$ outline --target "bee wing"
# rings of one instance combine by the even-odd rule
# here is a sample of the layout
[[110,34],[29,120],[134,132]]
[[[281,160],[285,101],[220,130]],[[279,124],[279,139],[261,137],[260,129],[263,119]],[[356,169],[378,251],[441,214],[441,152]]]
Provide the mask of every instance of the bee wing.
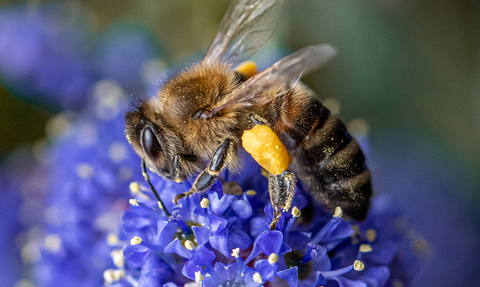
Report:
[[273,33],[277,23],[278,15],[280,14],[283,0],[233,0],[222,21],[219,30],[203,61],[205,63],[211,63],[220,60],[235,64],[247,59],[256,53],[259,48],[263,46]]
[[281,59],[269,68],[251,78],[222,100],[212,107],[212,114],[217,113],[225,108],[229,106],[236,105],[244,106],[259,105],[267,103],[275,97],[281,95],[281,93],[272,97],[263,96],[263,92],[273,87],[284,85],[288,85],[299,81],[301,77],[319,68],[331,59],[336,53],[335,49],[331,46],[327,44],[320,44],[306,47]]

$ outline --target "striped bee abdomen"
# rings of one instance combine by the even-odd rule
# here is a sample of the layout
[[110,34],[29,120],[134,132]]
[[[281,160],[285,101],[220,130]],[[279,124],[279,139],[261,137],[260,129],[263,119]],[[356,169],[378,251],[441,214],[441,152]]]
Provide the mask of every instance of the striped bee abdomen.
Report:
[[[296,142],[296,147],[291,151],[294,159],[293,170],[300,180],[307,184],[313,197],[330,209],[340,206],[345,214],[357,220],[361,221],[366,218],[372,193],[370,172],[366,165],[364,155],[357,141],[351,137],[342,121],[334,115],[317,100],[312,97],[300,114],[290,116],[296,118],[290,120],[296,124],[285,133]],[[296,101],[296,98],[284,98],[284,100]]]

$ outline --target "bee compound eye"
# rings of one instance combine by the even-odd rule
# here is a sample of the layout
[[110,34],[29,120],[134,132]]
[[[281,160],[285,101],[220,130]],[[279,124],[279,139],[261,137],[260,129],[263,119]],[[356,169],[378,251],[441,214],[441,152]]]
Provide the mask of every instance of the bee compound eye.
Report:
[[154,161],[158,159],[162,151],[160,144],[157,139],[153,132],[150,128],[145,128],[142,134],[142,145],[145,153],[150,159]]

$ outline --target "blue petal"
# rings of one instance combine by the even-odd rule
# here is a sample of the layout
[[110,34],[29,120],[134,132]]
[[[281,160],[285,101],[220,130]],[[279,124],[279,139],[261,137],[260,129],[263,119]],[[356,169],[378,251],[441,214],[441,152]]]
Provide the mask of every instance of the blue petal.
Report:
[[177,225],[173,223],[167,221],[159,220],[157,223],[157,233],[155,237],[155,239],[152,243],[156,245],[155,247],[159,249],[163,249],[170,243],[178,229]]
[[287,281],[290,287],[296,287],[298,284],[298,267],[295,267],[277,272],[277,276]]
[[276,273],[277,272],[277,268],[276,264],[271,264],[266,260],[262,259],[255,262],[255,269],[261,274],[262,278],[263,278],[269,281],[273,281]]
[[246,193],[243,193],[242,199],[231,202],[231,206],[238,216],[240,218],[244,220],[245,220],[251,217],[252,213],[252,208],[246,196]]
[[234,282],[237,276],[237,263],[235,262],[231,264],[226,265],[220,262],[217,262],[214,268],[222,282],[220,283],[223,283],[229,281]]
[[139,281],[139,287],[159,287],[168,282],[172,280],[174,276],[174,272],[170,266],[163,260],[154,253],[150,253],[150,254],[146,259],[142,267],[141,274]]
[[185,264],[182,270],[182,274],[189,278],[193,280],[195,279],[195,272],[202,271],[206,267],[212,267],[212,262],[215,258],[215,254],[204,246],[200,246],[196,251],[195,255],[190,258]]
[[192,226],[192,229],[198,244],[198,245],[202,245],[208,242],[209,238],[210,230],[209,228],[194,226]]
[[377,244],[373,245],[372,247],[372,251],[371,251],[367,253],[363,254],[363,260],[376,265],[389,265],[392,261],[394,257],[397,253],[397,246],[390,242],[391,243]]
[[[225,211],[228,208],[235,197],[234,195],[223,194],[223,195],[219,200],[218,193],[213,191],[212,191],[207,192],[207,193],[213,213],[217,215],[222,215]],[[218,180],[217,183],[219,182]]]
[[332,241],[336,241],[341,240],[348,237],[353,234],[353,230],[350,224],[342,218],[333,217],[319,232],[311,241],[315,243],[324,244],[328,243]]
[[388,267],[384,266],[382,267],[373,267],[371,268],[362,276],[359,279],[366,282],[369,287],[380,287],[385,286],[385,285],[388,280],[390,276],[390,272]]
[[192,254],[192,252],[183,247],[178,238],[176,238],[176,239],[167,245],[164,250],[165,253],[175,253],[182,257],[187,258],[191,258]]
[[232,217],[228,219],[228,226],[218,233],[214,235],[209,238],[210,243],[213,247],[221,252],[225,257],[230,257],[232,249],[237,248],[243,250],[251,246],[252,241],[249,235],[242,230],[242,225],[240,220],[236,217]]
[[321,286],[326,285],[327,282],[325,278],[320,271],[317,271],[317,274],[315,282],[313,286],[315,287],[317,286]]
[[355,281],[347,279],[343,277],[336,277],[332,279],[338,282],[339,287],[367,287],[367,284],[363,282],[359,281]]
[[144,262],[145,259],[152,250],[151,249],[140,244],[138,245],[126,245],[123,250],[123,253],[126,261],[127,261],[135,266],[141,266]]
[[273,230],[275,231],[270,231],[262,233],[256,238],[253,249],[251,253],[245,261],[245,264],[249,262],[261,253],[263,253],[268,256],[272,253],[279,254],[283,244],[283,234],[277,230]]
[[255,217],[251,219],[250,225],[250,229],[251,229],[250,233],[252,237],[256,237],[262,233],[265,232],[269,231],[269,227],[271,220],[268,219],[268,217],[263,216],[261,217]]
[[227,225],[227,220],[223,218],[217,216],[211,213],[208,215],[209,221],[211,223],[209,223],[211,234],[212,235],[217,234],[223,230]]

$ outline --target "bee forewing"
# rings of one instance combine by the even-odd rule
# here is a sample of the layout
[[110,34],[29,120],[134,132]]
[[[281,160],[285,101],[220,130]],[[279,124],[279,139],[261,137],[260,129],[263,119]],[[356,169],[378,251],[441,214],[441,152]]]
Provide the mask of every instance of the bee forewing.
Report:
[[237,64],[249,58],[255,54],[259,48],[261,48],[270,37],[275,29],[280,12],[283,5],[283,0],[233,0],[222,21],[218,32],[203,61],[205,63],[212,63],[216,61],[224,61],[233,64]]
[[281,95],[281,93],[272,97],[265,97],[262,92],[274,87],[284,84],[290,84],[299,80],[302,76],[306,75],[322,66],[335,56],[336,52],[332,46],[327,44],[319,44],[306,47],[281,59],[272,66],[264,71],[251,78],[213,107],[213,114],[229,106],[237,104],[245,106],[265,104],[274,98],[273,97]]

